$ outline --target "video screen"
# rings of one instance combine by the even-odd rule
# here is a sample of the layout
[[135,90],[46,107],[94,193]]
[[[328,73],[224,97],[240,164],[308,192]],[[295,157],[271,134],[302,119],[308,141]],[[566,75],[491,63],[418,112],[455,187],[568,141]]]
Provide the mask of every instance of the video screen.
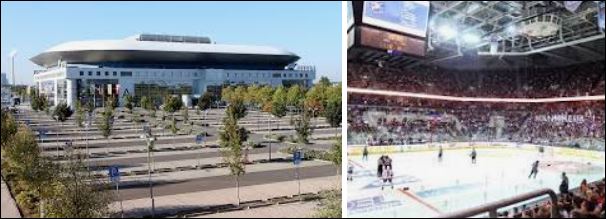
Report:
[[425,38],[426,36],[430,5],[430,1],[364,1],[363,14],[362,22],[366,24],[375,26],[403,33]]
[[400,34],[391,33],[389,32],[371,28],[367,27],[360,27],[360,45],[396,53],[400,53],[422,57],[426,52],[425,41]]

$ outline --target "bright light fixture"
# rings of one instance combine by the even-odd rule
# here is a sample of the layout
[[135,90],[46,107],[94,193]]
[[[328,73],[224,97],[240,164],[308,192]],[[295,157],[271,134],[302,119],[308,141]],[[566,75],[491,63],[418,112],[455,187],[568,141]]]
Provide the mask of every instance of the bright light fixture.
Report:
[[470,44],[479,43],[481,39],[480,38],[477,34],[471,33],[467,33],[463,35],[463,39],[465,42]]
[[438,32],[443,38],[448,40],[449,39],[453,38],[457,36],[457,32],[452,26],[448,25],[442,25],[442,26],[438,28]]
[[512,25],[508,27],[507,28],[506,30],[508,34],[512,35],[516,34],[517,30],[518,29],[514,26],[516,25]]

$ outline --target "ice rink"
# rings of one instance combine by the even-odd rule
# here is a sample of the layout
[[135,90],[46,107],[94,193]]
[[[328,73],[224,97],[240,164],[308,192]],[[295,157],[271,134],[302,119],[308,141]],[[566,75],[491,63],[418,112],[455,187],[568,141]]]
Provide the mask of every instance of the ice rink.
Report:
[[[395,189],[387,188],[382,191],[376,174],[379,154],[370,155],[368,161],[363,161],[361,155],[349,155],[349,164],[354,166],[354,182],[348,182],[348,216],[355,218],[393,217],[397,218],[416,217],[434,217],[442,214],[461,210],[543,188],[550,188],[557,192],[561,181],[562,171],[568,174],[571,189],[577,187],[583,179],[593,182],[604,178],[604,152],[590,152],[567,149],[563,152],[550,151],[542,154],[535,150],[523,149],[512,147],[503,147],[495,148],[485,147],[478,150],[477,164],[471,164],[470,148],[452,149],[445,149],[443,161],[439,162],[437,149],[415,152],[393,153],[388,154],[393,160],[394,179]],[[537,160],[541,162],[539,173],[536,179],[528,179],[532,163]],[[401,189],[406,187],[410,190]]]

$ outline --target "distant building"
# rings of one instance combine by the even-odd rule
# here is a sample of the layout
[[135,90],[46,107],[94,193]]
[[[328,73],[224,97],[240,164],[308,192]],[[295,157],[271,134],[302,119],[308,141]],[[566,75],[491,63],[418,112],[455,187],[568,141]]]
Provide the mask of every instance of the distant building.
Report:
[[310,87],[316,77],[315,66],[297,66],[296,62],[301,58],[295,54],[278,48],[259,46],[215,44],[208,37],[197,37],[143,34],[121,40],[109,40],[70,42],[58,45],[32,58],[31,61],[45,69],[34,73],[34,81],[41,94],[47,97],[52,106],[63,101],[70,105],[76,100],[92,99],[96,106],[100,106],[108,97],[120,99],[127,94],[138,100],[144,95],[159,101],[164,95],[179,95],[185,98],[202,96],[206,91],[220,95],[223,86],[234,85],[257,85],[282,86],[299,85]]
[[6,73],[1,73],[1,84],[2,86],[9,85],[9,84]]

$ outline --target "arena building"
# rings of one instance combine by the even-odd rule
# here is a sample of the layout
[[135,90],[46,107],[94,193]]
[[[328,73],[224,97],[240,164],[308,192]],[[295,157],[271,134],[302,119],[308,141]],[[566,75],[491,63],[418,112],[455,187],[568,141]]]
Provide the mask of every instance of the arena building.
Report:
[[112,97],[122,100],[123,95],[131,95],[137,100],[144,95],[159,101],[165,95],[181,95],[186,102],[207,92],[220,94],[222,87],[229,85],[253,85],[288,86],[296,84],[309,87],[315,78],[315,66],[299,66],[295,63],[301,58],[292,52],[272,47],[218,44],[205,37],[176,36],[164,35],[142,34],[121,40],[102,40],[69,42],[55,46],[30,59],[34,63],[45,69],[34,72],[34,81],[41,94],[47,97],[52,105],[64,102],[70,105],[77,99],[91,98],[98,108],[107,98]]

